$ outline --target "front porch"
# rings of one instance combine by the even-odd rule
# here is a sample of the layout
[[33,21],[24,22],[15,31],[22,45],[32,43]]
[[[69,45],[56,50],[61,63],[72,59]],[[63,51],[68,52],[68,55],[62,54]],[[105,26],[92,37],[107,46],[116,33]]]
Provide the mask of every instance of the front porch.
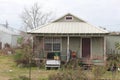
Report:
[[50,52],[55,53],[60,53],[60,58],[61,62],[67,62],[69,61],[71,57],[71,53],[74,52],[76,53],[77,59],[81,59],[84,63],[89,64],[104,65],[106,52],[106,41],[105,36],[34,36],[34,50],[35,58],[38,58],[42,60],[42,59],[46,59],[47,55],[47,53],[52,53]]

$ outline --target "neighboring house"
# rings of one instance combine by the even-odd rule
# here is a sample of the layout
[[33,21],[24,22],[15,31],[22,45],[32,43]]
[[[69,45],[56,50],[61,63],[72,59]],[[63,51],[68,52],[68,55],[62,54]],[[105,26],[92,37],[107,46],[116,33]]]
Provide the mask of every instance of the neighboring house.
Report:
[[68,62],[70,58],[70,52],[75,52],[78,58],[82,59],[84,62],[88,62],[91,60],[101,60],[97,63],[95,63],[95,61],[90,61],[92,62],[95,64],[103,65],[106,57],[106,36],[107,36],[109,32],[107,30],[94,26],[79,18],[71,14],[67,14],[49,24],[41,26],[37,28],[30,31],[28,31],[28,33],[33,35],[34,39],[34,51],[36,55],[42,57],[42,58],[46,58],[47,53],[54,53],[59,52],[61,57],[61,61],[65,61]]
[[108,36],[106,36],[106,41],[107,39],[106,43],[107,45],[106,46],[107,54],[112,54],[110,53],[114,54],[112,53],[118,53],[119,52],[120,54],[120,50],[116,49],[116,48],[115,44],[118,43],[120,43],[120,32],[110,32]]
[[4,48],[6,43],[7,43],[12,47],[16,47],[17,45],[17,40],[20,35],[19,36],[19,31],[14,29],[14,28],[9,27],[9,26],[4,24],[0,24],[0,47],[1,49]]

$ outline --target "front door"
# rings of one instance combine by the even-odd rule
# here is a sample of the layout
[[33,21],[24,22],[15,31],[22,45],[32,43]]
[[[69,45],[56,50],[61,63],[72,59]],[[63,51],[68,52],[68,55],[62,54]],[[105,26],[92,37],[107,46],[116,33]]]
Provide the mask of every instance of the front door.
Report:
[[82,58],[90,58],[90,38],[82,38]]

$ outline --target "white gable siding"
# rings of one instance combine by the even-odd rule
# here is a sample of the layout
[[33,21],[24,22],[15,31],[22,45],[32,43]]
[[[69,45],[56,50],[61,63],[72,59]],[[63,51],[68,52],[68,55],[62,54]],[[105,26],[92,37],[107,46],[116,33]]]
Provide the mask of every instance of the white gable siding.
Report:
[[[84,21],[77,18],[73,16],[72,15],[72,20],[69,22],[84,22]],[[64,16],[64,17],[57,20],[54,22],[68,22],[70,20],[66,20],[66,16]]]

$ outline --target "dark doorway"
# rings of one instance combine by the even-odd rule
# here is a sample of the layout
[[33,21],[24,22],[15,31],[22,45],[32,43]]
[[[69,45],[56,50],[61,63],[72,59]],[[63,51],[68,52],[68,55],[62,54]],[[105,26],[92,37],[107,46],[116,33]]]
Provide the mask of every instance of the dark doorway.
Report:
[[82,58],[90,58],[90,48],[91,50],[90,45],[90,38],[82,38]]

